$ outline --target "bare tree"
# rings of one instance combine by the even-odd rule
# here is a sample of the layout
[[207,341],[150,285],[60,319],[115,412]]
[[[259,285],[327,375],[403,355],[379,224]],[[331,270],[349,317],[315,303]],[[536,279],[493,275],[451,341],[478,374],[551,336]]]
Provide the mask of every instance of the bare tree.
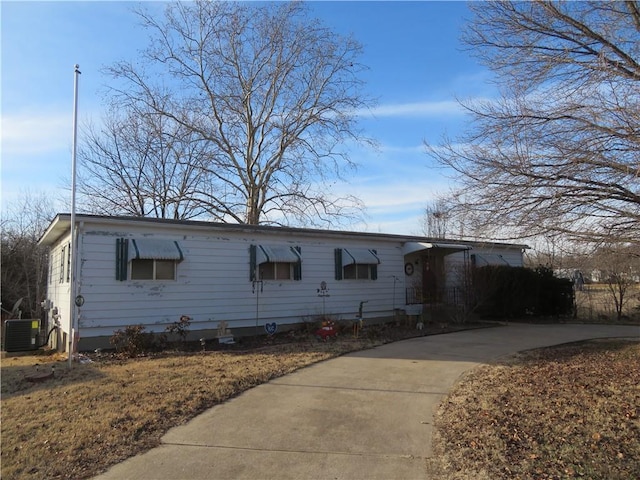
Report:
[[422,221],[422,230],[425,235],[436,238],[455,238],[471,240],[483,240],[487,238],[485,225],[491,222],[483,221],[481,215],[474,214],[461,204],[456,192],[449,194],[445,194],[440,196],[429,202],[425,208],[424,215]]
[[54,213],[51,201],[43,194],[35,194],[26,191],[19,199],[7,205],[2,214],[1,249],[1,301],[3,310],[10,311],[21,298],[20,308],[25,318],[40,318],[42,311],[40,303],[45,297],[48,260],[48,253],[46,248],[38,245],[38,241],[53,217]]
[[423,230],[426,235],[433,238],[446,238],[449,234],[450,212],[446,200],[443,198],[438,198],[429,203],[425,209]]
[[206,213],[207,209],[199,202],[201,193],[208,188],[209,176],[205,169],[208,153],[205,145],[190,131],[178,123],[148,110],[129,107],[119,110],[112,109],[104,118],[100,128],[90,125],[85,128],[81,137],[83,141],[78,153],[81,174],[78,178],[79,202],[83,210],[99,214],[122,214],[136,216],[150,216],[159,218],[190,219]]
[[427,145],[430,155],[456,172],[460,187],[457,196],[458,203],[468,211],[497,228],[487,234],[524,238],[544,234],[561,234],[580,241],[600,241],[637,242],[640,236],[640,6],[638,2],[500,2],[470,4],[475,15],[465,40],[484,63],[496,73],[502,97],[499,101],[467,102],[473,121],[467,133],[456,140],[445,138],[440,146]]
[[617,242],[601,247],[584,261],[587,266],[598,271],[601,282],[605,284],[609,300],[615,308],[617,320],[621,321],[623,317],[628,311],[628,303],[637,282],[636,278],[640,271],[640,248],[631,246],[620,246]]
[[[120,62],[107,69],[116,82],[111,89],[113,105],[159,116],[172,124],[189,133],[190,141],[206,148],[198,153],[197,168],[206,174],[207,183],[199,183],[190,196],[212,218],[223,221],[253,224],[264,223],[330,224],[359,212],[360,202],[352,196],[335,197],[330,194],[330,184],[346,170],[355,166],[348,158],[345,146],[346,140],[362,140],[355,124],[357,111],[370,103],[362,94],[360,74],[364,67],[357,62],[362,47],[351,38],[341,37],[307,16],[307,7],[300,2],[272,4],[198,1],[170,4],[161,20],[143,11],[138,12],[145,26],[152,34],[152,41],[137,63]],[[132,201],[138,201],[136,194],[131,192]]]

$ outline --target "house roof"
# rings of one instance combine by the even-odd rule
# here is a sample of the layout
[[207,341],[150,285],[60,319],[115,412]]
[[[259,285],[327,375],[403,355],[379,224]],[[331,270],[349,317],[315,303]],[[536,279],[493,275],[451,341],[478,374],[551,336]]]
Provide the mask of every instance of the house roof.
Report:
[[[425,242],[444,246],[450,243],[455,243],[455,246],[466,245],[470,247],[497,246],[505,248],[528,249],[529,245],[512,243],[456,240],[450,242],[445,239],[439,239],[421,236],[395,234],[330,230],[308,228],[273,226],[224,223],[194,220],[182,220],[141,217],[76,214],[76,223],[80,224],[87,222],[98,224],[124,227],[130,225],[179,227],[214,232],[239,232],[261,234],[288,234],[300,236],[321,236],[363,239],[375,239],[383,241],[414,242]],[[58,213],[40,239],[39,244],[49,246],[55,243],[61,237],[69,233],[71,221],[71,213]]]

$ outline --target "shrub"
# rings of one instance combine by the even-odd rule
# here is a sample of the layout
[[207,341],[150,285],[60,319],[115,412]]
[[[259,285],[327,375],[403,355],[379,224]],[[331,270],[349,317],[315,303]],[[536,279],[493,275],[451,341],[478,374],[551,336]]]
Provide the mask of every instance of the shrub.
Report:
[[534,270],[537,276],[538,281],[537,300],[536,307],[534,313],[540,316],[556,316],[569,314],[573,312],[575,303],[575,295],[573,282],[565,278],[558,278],[553,275],[552,269],[540,266]]
[[534,270],[521,267],[497,266],[486,266],[475,269],[473,273],[473,288],[477,314],[483,316],[497,318],[513,318],[527,315],[542,316],[554,316],[570,314],[573,310],[574,300],[573,284],[570,280],[555,278],[551,269],[540,267]]
[[153,347],[153,339],[150,333],[145,332],[145,328],[142,324],[126,326],[124,330],[116,330],[110,339],[110,343],[114,346],[117,352],[132,358],[151,350]]
[[182,315],[179,320],[166,327],[165,331],[170,334],[178,335],[183,343],[186,343],[186,338],[189,332],[189,328],[191,323],[192,318],[186,315]]

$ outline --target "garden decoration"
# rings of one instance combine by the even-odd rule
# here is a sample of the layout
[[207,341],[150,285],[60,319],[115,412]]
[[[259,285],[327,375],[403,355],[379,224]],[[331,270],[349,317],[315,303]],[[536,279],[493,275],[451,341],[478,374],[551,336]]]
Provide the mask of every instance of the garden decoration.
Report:
[[315,332],[315,335],[318,340],[326,342],[330,337],[335,339],[338,335],[338,330],[334,322],[330,320],[322,322],[322,327]]
[[368,301],[361,301],[359,306],[358,313],[356,317],[357,319],[353,324],[353,332],[354,338],[358,338],[359,336],[360,331],[363,327],[363,307],[365,303],[368,303]]
[[271,336],[275,334],[277,330],[277,326],[276,322],[271,322],[273,323],[266,323],[264,327],[268,335]]
[[320,287],[317,291],[318,297],[322,298],[322,313],[323,319],[325,316],[325,304],[326,298],[330,296],[329,291],[327,287],[327,283],[323,280],[320,285]]
[[233,344],[235,343],[233,335],[228,328],[228,324],[225,320],[218,323],[217,336],[219,344]]

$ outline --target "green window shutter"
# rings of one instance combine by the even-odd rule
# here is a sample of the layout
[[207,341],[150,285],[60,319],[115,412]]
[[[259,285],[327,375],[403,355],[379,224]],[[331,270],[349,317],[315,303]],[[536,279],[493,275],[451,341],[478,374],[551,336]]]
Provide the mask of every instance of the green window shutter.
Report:
[[128,251],[128,239],[122,238],[117,238],[116,241],[116,280],[121,281],[127,280]]
[[250,263],[250,281],[254,281],[256,280],[255,276],[256,266],[256,245],[250,245],[249,251]]
[[[293,267],[293,279],[297,281],[301,280],[302,278],[302,264],[301,259],[300,261],[296,262]],[[297,254],[301,255],[301,247],[297,246],[293,248],[299,253]]]
[[[377,280],[378,276],[378,266],[377,264],[373,264],[372,266],[371,264],[371,280]],[[377,251],[375,250],[371,250],[373,253],[377,255]]]
[[335,279],[338,280],[342,280],[343,276],[342,257],[342,249],[338,248],[337,247],[334,251],[335,263]]
[[63,283],[64,281],[65,260],[66,252],[66,246],[63,246],[61,252],[60,262],[59,264],[60,268],[59,275],[59,283]]

